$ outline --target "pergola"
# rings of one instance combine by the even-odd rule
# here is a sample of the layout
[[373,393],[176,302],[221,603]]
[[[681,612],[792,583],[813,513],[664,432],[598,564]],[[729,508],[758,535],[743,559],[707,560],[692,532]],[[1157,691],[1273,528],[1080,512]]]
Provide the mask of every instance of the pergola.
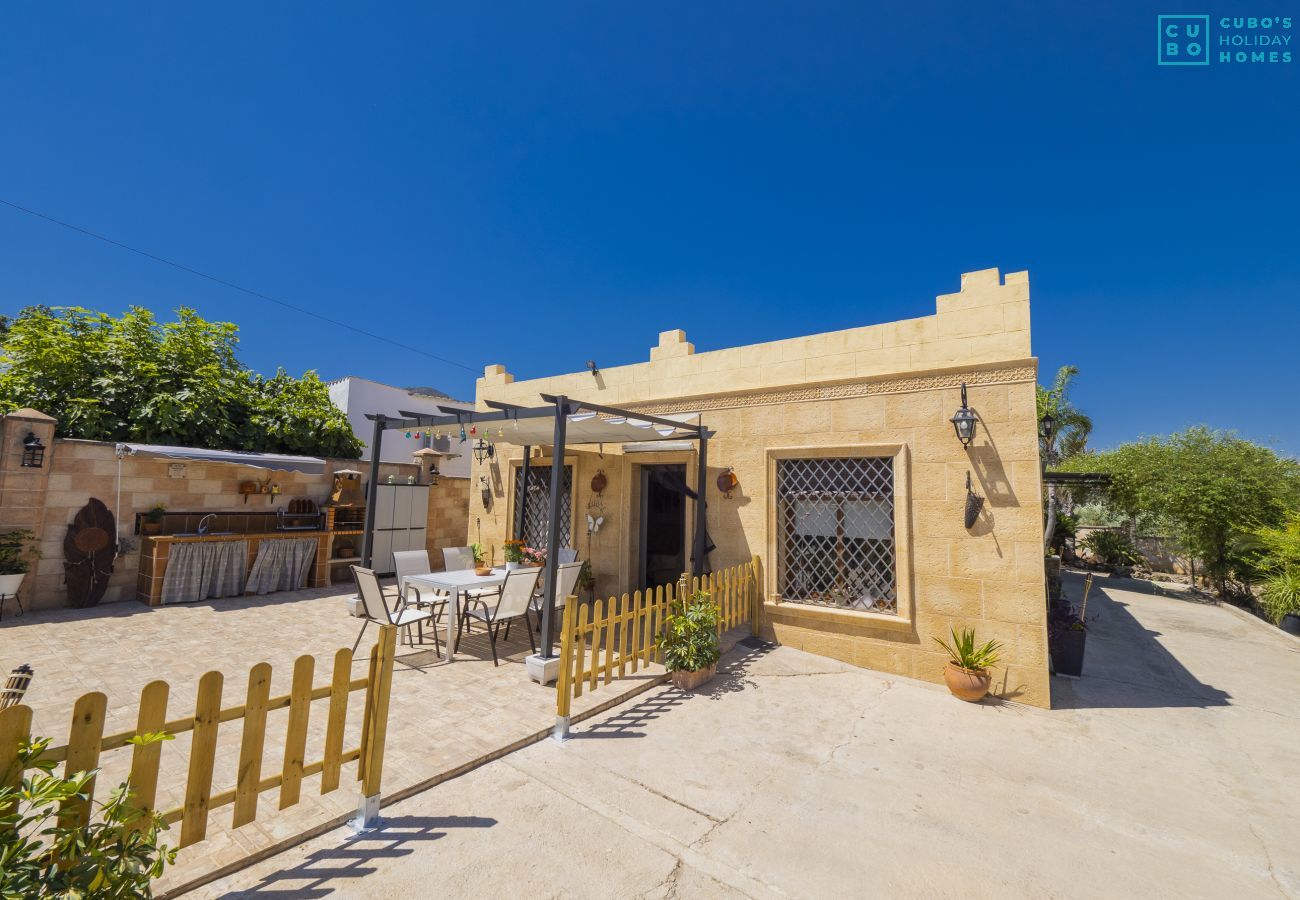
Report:
[[[470,438],[465,426],[509,423],[508,442],[524,446],[520,477],[526,486],[532,446],[551,445],[551,464],[542,627],[542,658],[554,658],[555,619],[554,614],[560,528],[561,498],[558,486],[562,483],[565,449],[568,444],[615,444],[693,440],[698,442],[694,540],[692,563],[693,575],[704,574],[707,468],[707,440],[714,434],[698,423],[640,413],[566,397],[541,394],[545,406],[527,407],[494,401],[483,401],[491,410],[481,411],[439,406],[440,416],[399,410],[399,417],[367,413],[374,426],[361,564],[370,568],[383,432],[388,429],[449,428],[458,431],[462,443]],[[523,489],[514,520],[514,536],[522,538],[529,492]]]

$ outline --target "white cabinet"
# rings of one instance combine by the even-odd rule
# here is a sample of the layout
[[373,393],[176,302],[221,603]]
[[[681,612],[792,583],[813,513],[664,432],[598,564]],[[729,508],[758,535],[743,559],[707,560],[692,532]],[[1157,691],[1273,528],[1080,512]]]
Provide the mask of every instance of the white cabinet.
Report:
[[429,493],[429,485],[381,484],[377,486],[374,540],[372,546],[372,567],[378,574],[392,574],[395,569],[392,553],[396,551],[425,548],[425,539]]

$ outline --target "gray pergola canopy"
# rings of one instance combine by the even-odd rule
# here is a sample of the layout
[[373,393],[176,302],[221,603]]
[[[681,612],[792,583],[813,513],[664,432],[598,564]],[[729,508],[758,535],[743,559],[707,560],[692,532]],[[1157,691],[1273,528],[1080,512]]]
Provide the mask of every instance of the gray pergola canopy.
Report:
[[[399,418],[380,414],[366,414],[374,424],[363,549],[363,565],[370,568],[382,433],[388,429],[453,429],[466,441],[474,429],[476,438],[499,440],[524,447],[522,478],[527,479],[532,445],[551,445],[552,486],[561,482],[566,444],[639,444],[658,441],[698,441],[694,542],[692,569],[697,576],[706,572],[707,442],[712,433],[699,424],[697,415],[656,416],[543,393],[544,407],[526,407],[494,401],[484,401],[491,410],[481,411],[439,406],[440,415],[399,411]],[[555,629],[554,611],[559,542],[560,491],[549,492],[547,557],[544,575],[544,603],[542,619],[542,657],[553,658]],[[516,529],[522,526],[524,509],[516,510]]]

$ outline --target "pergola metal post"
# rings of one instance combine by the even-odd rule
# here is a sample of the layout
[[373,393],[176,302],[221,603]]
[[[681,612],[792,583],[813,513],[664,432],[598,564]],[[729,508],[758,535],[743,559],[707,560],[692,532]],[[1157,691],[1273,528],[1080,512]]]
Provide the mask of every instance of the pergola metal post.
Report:
[[561,395],[554,398],[555,412],[548,519],[547,550],[544,583],[544,603],[542,617],[542,659],[554,658],[554,640],[555,624],[554,617],[559,545],[559,520],[561,508],[560,490],[563,480],[564,459],[567,429],[568,409],[567,397]]
[[709,432],[701,429],[699,436],[697,459],[697,476],[695,508],[694,547],[692,565],[692,575],[698,577],[704,574],[704,555],[703,551],[705,544],[707,504],[706,500],[707,486],[707,448]]
[[363,568],[372,568],[372,555],[379,470],[383,435],[387,422],[387,416],[378,413],[374,418],[371,447],[370,474],[367,489],[367,503],[364,521],[364,530],[361,560]]
[[530,466],[531,446],[523,445],[523,457],[518,485],[519,495],[518,507],[516,511],[516,526],[514,532],[514,539],[523,541],[526,522],[526,514],[528,502],[528,485]]

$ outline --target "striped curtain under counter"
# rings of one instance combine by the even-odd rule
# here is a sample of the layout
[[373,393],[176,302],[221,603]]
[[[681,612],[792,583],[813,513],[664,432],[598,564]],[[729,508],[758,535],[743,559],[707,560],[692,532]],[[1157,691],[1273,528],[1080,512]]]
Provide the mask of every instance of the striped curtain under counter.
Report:
[[299,589],[305,587],[317,552],[317,538],[261,539],[257,555],[248,576],[245,592],[259,595],[278,591]]
[[196,602],[211,598],[238,596],[244,593],[245,579],[249,546],[247,540],[180,542],[172,546],[163,581],[161,599],[162,604]]

